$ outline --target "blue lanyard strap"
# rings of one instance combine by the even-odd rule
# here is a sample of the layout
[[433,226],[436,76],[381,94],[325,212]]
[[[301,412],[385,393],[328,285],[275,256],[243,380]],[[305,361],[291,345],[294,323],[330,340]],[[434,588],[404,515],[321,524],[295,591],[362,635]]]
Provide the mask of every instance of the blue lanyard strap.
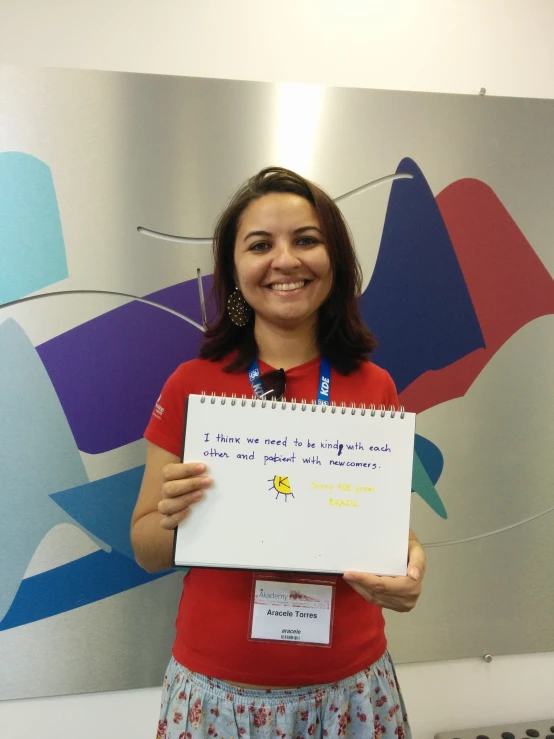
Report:
[[[320,364],[320,374],[317,401],[317,405],[328,405],[330,397],[331,375],[331,364],[325,357],[321,357]],[[263,395],[265,391],[262,380],[255,381],[260,377],[259,363],[256,357],[251,364],[248,370],[249,379],[254,388],[255,392],[259,395]]]

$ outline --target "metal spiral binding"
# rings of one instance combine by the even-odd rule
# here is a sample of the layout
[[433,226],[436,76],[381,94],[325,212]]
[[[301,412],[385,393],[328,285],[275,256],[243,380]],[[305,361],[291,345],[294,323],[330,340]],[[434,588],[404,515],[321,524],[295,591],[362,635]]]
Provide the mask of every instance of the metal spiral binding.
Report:
[[[372,417],[376,416],[385,417],[388,412],[393,419],[398,414],[402,420],[405,416],[405,406],[396,407],[392,404],[387,408],[383,403],[377,407],[373,404],[367,406],[363,402],[358,406],[351,402],[348,407],[344,401],[338,405],[332,400],[329,405],[319,404],[313,398],[310,404],[303,398],[298,404],[296,398],[292,398],[289,403],[284,396],[280,401],[276,397],[260,399],[253,395],[251,399],[251,407],[255,407],[259,403],[263,409],[269,402],[274,411],[279,403],[282,410],[286,410],[288,406],[294,411],[299,405],[299,410],[306,411],[309,405],[312,412],[316,412],[319,408],[322,414],[329,408],[332,415],[338,412],[343,416],[350,408],[350,414],[355,415],[358,411],[362,417],[368,413]],[[239,399],[235,392],[228,399],[225,392],[218,398],[223,406],[229,399],[232,406],[238,405]],[[218,397],[214,391],[208,397],[206,392],[202,390],[200,403],[205,403],[207,398],[210,397],[210,403],[214,405]],[[245,407],[249,398],[243,393],[240,398],[240,406]]]

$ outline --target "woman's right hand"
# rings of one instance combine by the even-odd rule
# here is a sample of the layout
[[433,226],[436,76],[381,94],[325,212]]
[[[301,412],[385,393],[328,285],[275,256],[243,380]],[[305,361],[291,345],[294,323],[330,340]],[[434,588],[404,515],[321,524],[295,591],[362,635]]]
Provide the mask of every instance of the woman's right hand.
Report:
[[201,463],[171,463],[165,465],[162,470],[162,478],[161,499],[158,505],[158,510],[162,517],[160,522],[162,527],[167,530],[173,530],[190,512],[190,506],[201,499],[204,494],[203,490],[213,482],[209,476],[202,475],[206,470],[206,465]]

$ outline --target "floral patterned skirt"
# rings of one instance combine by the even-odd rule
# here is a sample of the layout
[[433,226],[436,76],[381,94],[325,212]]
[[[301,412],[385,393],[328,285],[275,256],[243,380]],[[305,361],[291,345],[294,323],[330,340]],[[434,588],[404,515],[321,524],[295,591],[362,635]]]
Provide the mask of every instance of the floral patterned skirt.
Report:
[[243,689],[190,671],[171,658],[164,681],[161,715],[158,727],[157,739],[293,739],[332,737],[343,737],[347,739],[412,739],[405,708],[392,662],[387,651],[380,660],[356,675],[333,684],[282,690],[261,690]]

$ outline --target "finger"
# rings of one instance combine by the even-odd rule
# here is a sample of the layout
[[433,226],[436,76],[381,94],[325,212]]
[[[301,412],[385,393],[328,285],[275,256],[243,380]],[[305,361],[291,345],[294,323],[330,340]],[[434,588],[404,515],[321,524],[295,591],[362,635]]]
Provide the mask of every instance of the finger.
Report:
[[404,576],[392,577],[371,575],[371,574],[352,572],[345,573],[344,578],[352,584],[356,583],[372,593],[376,596],[383,596],[404,597],[407,595],[411,595],[416,585],[412,579]]
[[409,578],[415,581],[420,580],[425,570],[426,559],[424,551],[419,542],[413,541],[409,544],[408,553],[408,561],[407,574]]
[[375,592],[387,592],[394,588],[395,581],[401,578],[374,575],[367,573],[349,571],[344,574],[344,578],[348,581],[357,583]]
[[420,584],[413,579],[407,576],[399,576],[392,578],[383,578],[383,583],[381,584],[381,588],[377,587],[377,592],[392,598],[401,598],[410,597],[415,593],[420,591]]
[[181,511],[172,515],[168,516],[163,516],[160,522],[162,527],[167,530],[171,530],[176,528],[179,523],[183,520],[189,515],[191,510],[189,506]]
[[193,478],[180,479],[162,483],[161,498],[175,498],[192,493],[193,492],[209,486],[212,482],[211,477],[191,477]]
[[172,498],[165,498],[158,502],[158,510],[162,515],[169,516],[178,513],[201,499],[204,494],[202,490],[194,490],[191,493]]
[[174,480],[179,480],[189,478],[196,475],[200,475],[206,471],[206,465],[202,463],[192,463],[180,463],[167,465],[163,468],[162,475],[164,482]]
[[344,579],[350,582],[355,583],[353,582],[362,584],[367,587],[373,587],[382,579],[380,576],[374,575],[368,573],[364,573],[353,571],[348,571],[344,573]]
[[367,601],[379,607],[397,610],[403,610],[402,603],[402,599],[395,596],[380,594],[368,589],[360,584],[352,581],[348,581],[349,585],[360,595]]

